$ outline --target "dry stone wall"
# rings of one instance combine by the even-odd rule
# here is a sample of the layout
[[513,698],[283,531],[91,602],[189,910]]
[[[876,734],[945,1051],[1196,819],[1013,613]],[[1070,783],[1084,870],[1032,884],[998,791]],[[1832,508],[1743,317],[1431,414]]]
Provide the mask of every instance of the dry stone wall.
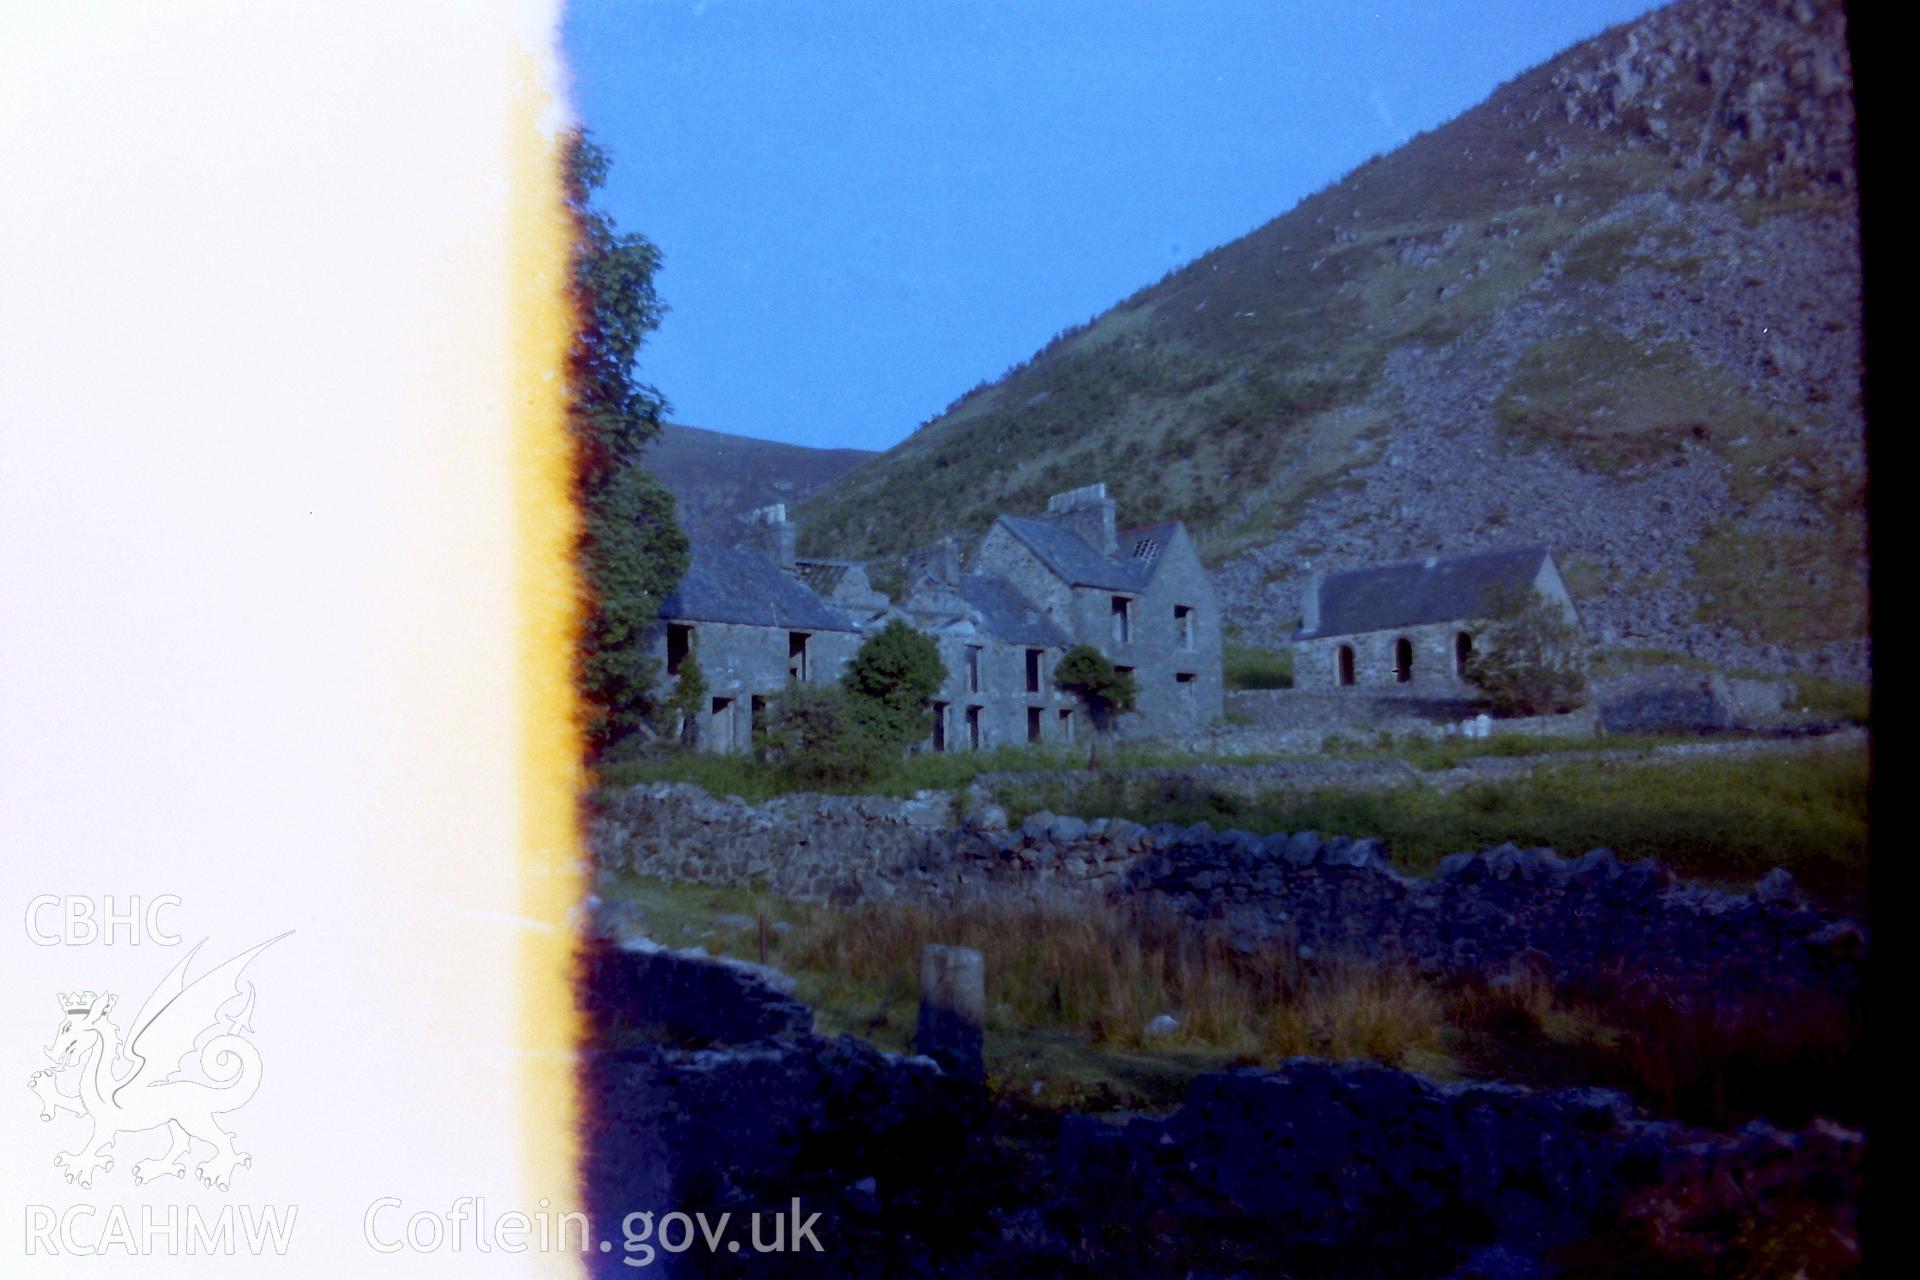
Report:
[[[1653,1272],[1629,1266],[1608,1274],[1673,1274],[1673,1263],[1725,1261],[1783,1215],[1835,1240],[1835,1259],[1855,1262],[1865,1142],[1860,1134],[1819,1120],[1796,1132],[1756,1122],[1731,1135],[1648,1118],[1609,1089],[1534,1092],[1500,1085],[1444,1084],[1380,1066],[1307,1060],[1199,1076],[1181,1107],[1166,1116],[1066,1116],[1051,1135],[1024,1134],[1018,1154],[996,1139],[996,1116],[978,1082],[944,1072],[928,1058],[889,1055],[850,1037],[824,1038],[778,973],[640,943],[591,945],[581,967],[592,1041],[582,1059],[584,1188],[594,1236],[628,1242],[633,1211],[726,1207],[741,1233],[750,1214],[785,1215],[797,1201],[818,1245],[780,1255],[778,1274],[799,1276],[1188,1275],[1231,1240],[1239,1274],[1534,1276],[1571,1274],[1551,1260],[1582,1242],[1633,1262],[1651,1238],[1659,1247]],[[767,1274],[768,1259],[746,1251],[669,1251],[654,1234],[651,1248],[590,1257],[588,1273],[720,1276]]]
[[[1430,879],[1397,873],[1380,840],[1307,832],[1268,834],[1037,813],[1009,831],[1003,813],[988,805],[961,821],[948,797],[930,793],[911,799],[795,795],[755,806],[680,783],[635,787],[606,801],[591,837],[596,856],[607,870],[713,884],[753,884],[795,898],[841,902],[900,897],[925,901],[1002,894],[1020,902],[1054,896],[1158,907],[1224,925],[1241,945],[1402,960],[1439,975],[1487,977],[1525,964],[1570,987],[1613,990],[1628,984],[1715,995],[1800,990],[1849,997],[1861,983],[1868,938],[1861,926],[1804,902],[1788,873],[1775,869],[1745,893],[1680,882],[1656,861],[1625,862],[1604,848],[1566,859],[1549,849],[1496,848],[1452,855]],[[1390,769],[1388,762],[1355,762],[1355,769]]]

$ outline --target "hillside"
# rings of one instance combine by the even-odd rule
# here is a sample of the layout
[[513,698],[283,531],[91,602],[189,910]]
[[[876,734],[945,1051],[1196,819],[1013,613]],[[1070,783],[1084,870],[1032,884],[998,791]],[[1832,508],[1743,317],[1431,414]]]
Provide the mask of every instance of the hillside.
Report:
[[1105,478],[1132,522],[1179,515],[1196,527],[1238,626],[1254,641],[1278,639],[1296,616],[1300,573],[1377,559],[1541,541],[1557,549],[1592,630],[1617,646],[1682,648],[1727,664],[1865,666],[1864,432],[1851,88],[1843,16],[1836,0],[1684,0],[1584,43],[1499,87],[1486,102],[1360,168],[1248,236],[1215,250],[1076,329],[803,504],[803,547],[846,554],[894,554],[950,528],[979,531],[997,510],[1038,508],[1050,491]]
[[734,518],[743,512],[775,502],[797,503],[874,455],[871,451],[855,449],[821,449],[763,440],[668,423],[646,452],[646,463],[675,496],[682,524],[696,540],[730,543],[737,532]]

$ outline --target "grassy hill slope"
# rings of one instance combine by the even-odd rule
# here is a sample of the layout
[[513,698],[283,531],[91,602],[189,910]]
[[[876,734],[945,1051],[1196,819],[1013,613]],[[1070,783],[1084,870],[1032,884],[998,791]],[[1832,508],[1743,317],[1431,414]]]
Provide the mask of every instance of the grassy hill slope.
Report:
[[737,533],[737,515],[774,502],[797,503],[875,455],[871,451],[855,449],[821,449],[763,440],[668,423],[646,452],[646,463],[675,496],[682,524],[696,540],[730,543]]
[[803,505],[803,547],[846,554],[893,554],[950,529],[980,531],[998,511],[1040,508],[1049,492],[1104,478],[1131,522],[1178,515],[1196,527],[1237,622],[1256,639],[1279,635],[1295,615],[1302,571],[1397,556],[1544,540],[1559,551],[1591,625],[1614,644],[1676,647],[1735,662],[1864,663],[1864,437],[1851,93],[1842,14],[1833,0],[1684,0],[1580,45],[1503,85],[1484,103],[1358,169],[1266,226],[1183,267],[967,395],[895,448],[833,482]]

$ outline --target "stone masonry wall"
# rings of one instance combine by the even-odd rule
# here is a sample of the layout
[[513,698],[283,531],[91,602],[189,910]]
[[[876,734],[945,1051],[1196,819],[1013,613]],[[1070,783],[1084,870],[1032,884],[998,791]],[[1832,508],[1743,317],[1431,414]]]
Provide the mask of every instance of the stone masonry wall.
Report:
[[[1383,1066],[1304,1060],[1198,1076],[1180,1107],[1165,1116],[1067,1116],[1048,1140],[1026,1136],[1019,1156],[997,1138],[983,1089],[924,1058],[889,1055],[850,1037],[821,1037],[783,974],[636,941],[588,947],[581,977],[592,1037],[582,1062],[585,1197],[594,1235],[623,1247],[589,1259],[591,1275],[746,1276],[767,1274],[768,1260],[749,1251],[671,1250],[658,1217],[669,1206],[729,1210],[739,1237],[750,1214],[805,1216],[813,1243],[780,1256],[779,1275],[965,1277],[987,1274],[1185,1276],[1232,1241],[1238,1274],[1537,1276],[1571,1274],[1553,1260],[1584,1244],[1626,1264],[1607,1274],[1672,1274],[1675,1263],[1723,1261],[1782,1216],[1820,1231],[1837,1266],[1856,1262],[1865,1143],[1860,1134],[1820,1120],[1795,1133],[1756,1122],[1731,1135],[1648,1118],[1616,1092],[1594,1088],[1538,1092],[1491,1084],[1443,1084]],[[632,1231],[635,1209],[652,1210],[651,1232]]]
[[[1456,671],[1454,652],[1455,637],[1464,631],[1472,635],[1472,624],[1448,622],[1357,634],[1293,641],[1296,685],[1308,689],[1339,689],[1336,655],[1341,647],[1351,647],[1355,653],[1354,685],[1349,691],[1361,697],[1366,689],[1399,687],[1459,695],[1472,692]],[[1396,681],[1394,650],[1397,639],[1407,638],[1413,645],[1412,679],[1407,685]]]
[[[698,659],[709,688],[698,728],[698,745],[703,751],[748,751],[752,739],[754,698],[771,699],[789,687],[789,631],[777,628],[713,622],[694,622],[692,651]],[[863,637],[853,632],[821,630],[808,633],[808,683],[829,685],[836,680],[857,651]],[[649,636],[650,652],[665,670],[668,626],[661,623]]]
[[1430,972],[1461,976],[1500,974],[1524,963],[1575,989],[1641,984],[1720,995],[1797,989],[1850,995],[1860,983],[1868,938],[1860,925],[1803,903],[1789,874],[1776,869],[1743,894],[1679,882],[1658,862],[1624,863],[1605,848],[1568,860],[1547,849],[1500,848],[1452,855],[1431,878],[1403,876],[1392,868],[1380,841],[1306,832],[1260,836],[1238,831],[1035,813],[1013,832],[991,805],[960,824],[947,797],[929,794],[911,800],[792,795],[756,807],[681,784],[637,786],[607,799],[589,837],[600,864],[610,870],[714,884],[760,884],[783,896],[843,902],[892,897],[933,899],[1002,894],[1023,902],[1051,896],[1152,905],[1220,923],[1250,946],[1280,945],[1406,961]]

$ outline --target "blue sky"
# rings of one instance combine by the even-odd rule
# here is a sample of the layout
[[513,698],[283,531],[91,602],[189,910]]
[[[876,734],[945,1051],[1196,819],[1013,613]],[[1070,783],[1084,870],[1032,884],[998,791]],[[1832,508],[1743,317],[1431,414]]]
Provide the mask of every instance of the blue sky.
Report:
[[1362,162],[1477,103],[1502,81],[1608,26],[1654,8],[1644,0],[1403,0],[1378,4],[1261,0],[572,0],[563,33],[579,115],[615,160],[603,201],[623,228],[648,235],[666,255],[658,287],[672,310],[642,356],[642,374],[668,395],[676,422],[820,446],[889,447],[976,382],[994,378],[1068,325],[1083,321],[1182,263],[1255,228]]

